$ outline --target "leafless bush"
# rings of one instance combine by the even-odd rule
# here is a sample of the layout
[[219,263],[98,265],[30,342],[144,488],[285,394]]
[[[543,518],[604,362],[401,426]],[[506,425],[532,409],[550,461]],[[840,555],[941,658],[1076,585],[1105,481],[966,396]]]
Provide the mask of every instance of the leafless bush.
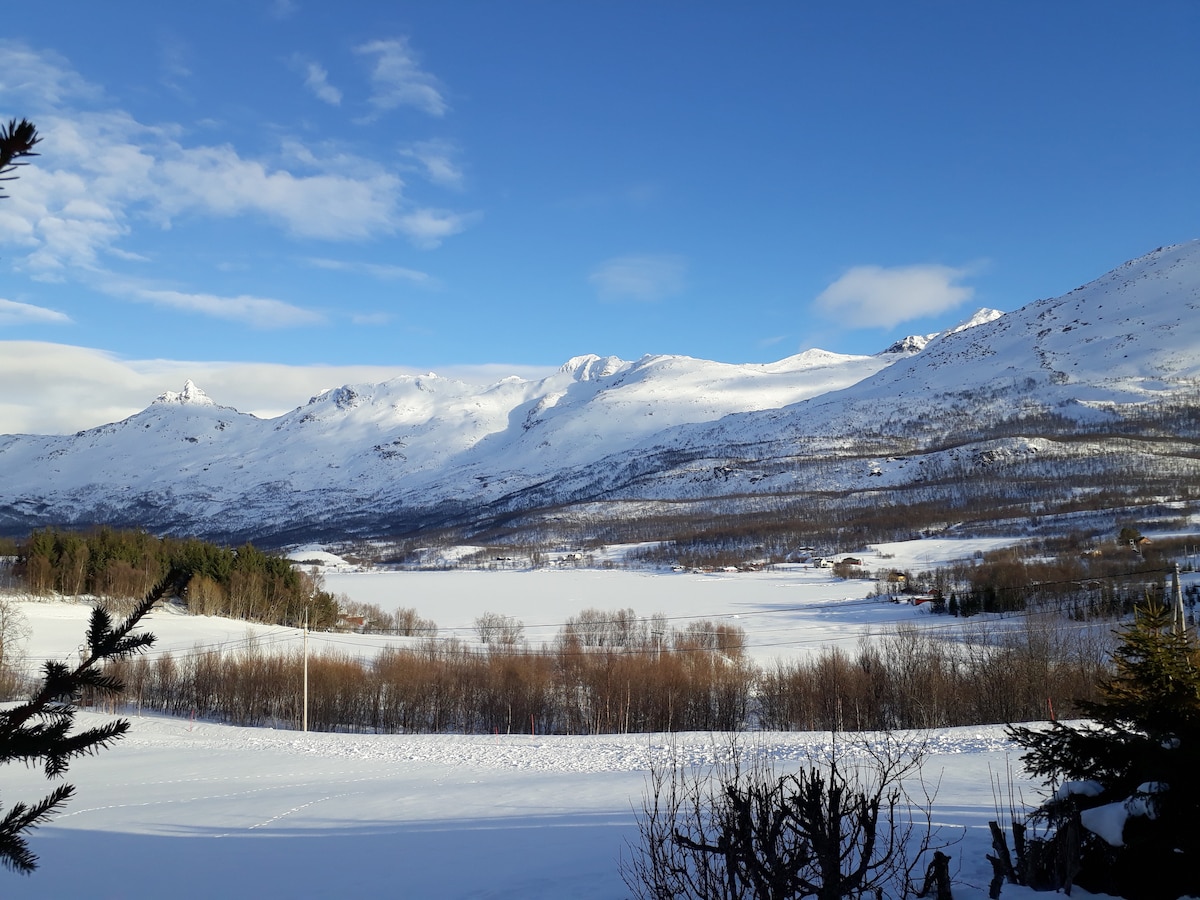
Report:
[[493,612],[485,612],[474,620],[474,627],[480,642],[491,647],[512,648],[523,641],[524,624],[514,617],[506,616]]
[[1099,677],[1107,670],[1109,643],[1106,626],[1072,622],[1060,616],[1048,615],[1001,622],[984,618],[972,619],[960,638],[939,637],[910,625],[901,625],[884,634],[865,637],[854,652],[828,647],[811,659],[782,662],[763,672],[759,681],[760,721],[768,729],[831,730],[887,730],[1035,720],[1052,715],[1072,716],[1077,702],[1094,696]]
[[646,621],[639,618],[631,608],[608,611],[589,608],[568,619],[564,629],[566,640],[575,639],[581,647],[588,648],[614,647],[628,649],[646,646],[650,639],[650,629]]
[[414,608],[400,608],[393,613],[392,620],[396,631],[400,636],[417,637],[432,637],[436,635],[438,630],[436,622],[431,619],[422,618]]
[[919,895],[917,880],[936,854],[944,871],[950,859],[940,852],[948,846],[930,819],[935,793],[919,778],[925,749],[885,735],[847,747],[837,746],[793,772],[780,772],[760,754],[752,755],[732,742],[720,762],[700,771],[687,770],[676,753],[652,768],[638,823],[640,842],[630,845],[621,863],[622,878],[637,900],[665,900],[669,898],[778,900],[811,897],[823,900],[871,896],[901,898]]
[[745,631],[741,627],[709,620],[700,620],[689,623],[683,630],[675,632],[674,641],[675,649],[683,651],[702,651],[719,652],[731,657],[740,657],[745,649]]
[[28,677],[24,674],[25,648],[31,631],[27,621],[16,602],[4,597],[0,597],[0,700],[12,699],[22,694],[28,686]]

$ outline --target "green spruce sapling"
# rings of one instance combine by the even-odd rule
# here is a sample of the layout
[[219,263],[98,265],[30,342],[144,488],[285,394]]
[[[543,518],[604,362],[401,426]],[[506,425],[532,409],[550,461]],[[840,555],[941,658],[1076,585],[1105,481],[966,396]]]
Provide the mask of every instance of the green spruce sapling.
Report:
[[1174,626],[1170,612],[1159,606],[1139,610],[1114,656],[1115,672],[1101,682],[1101,700],[1079,704],[1088,721],[1080,726],[1054,722],[1048,728],[1010,727],[1009,734],[1027,752],[1021,757],[1029,773],[1044,778],[1057,791],[1037,813],[1061,830],[1078,815],[1080,840],[1075,881],[1085,888],[1140,898],[1168,898],[1200,894],[1200,684],[1200,652],[1184,631]]

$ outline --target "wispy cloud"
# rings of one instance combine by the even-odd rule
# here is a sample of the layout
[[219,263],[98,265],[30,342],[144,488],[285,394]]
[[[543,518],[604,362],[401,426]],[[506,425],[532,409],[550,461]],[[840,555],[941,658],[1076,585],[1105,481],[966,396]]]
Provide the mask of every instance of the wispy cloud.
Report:
[[305,76],[305,86],[309,88],[317,98],[330,105],[336,106],[340,105],[343,96],[341,91],[329,83],[327,70],[317,63],[308,61],[301,63]]
[[818,295],[814,304],[825,314],[838,317],[844,326],[855,328],[889,328],[906,321],[940,313],[956,307],[974,297],[974,288],[957,282],[973,273],[968,269],[927,264],[888,268],[872,265],[853,267]]
[[458,147],[448,140],[431,140],[415,143],[400,150],[401,157],[413,160],[416,168],[427,180],[437,185],[454,189],[462,189],[465,174],[455,158],[459,153]]
[[393,265],[320,258],[309,258],[306,263],[314,268],[364,275],[383,281],[394,281],[401,280],[428,286],[433,284],[437,281],[426,273],[409,268]]
[[593,190],[569,196],[559,201],[557,205],[564,209],[585,211],[621,208],[640,210],[651,206],[658,202],[663,194],[662,185],[656,182],[639,182],[604,190]]
[[461,213],[437,209],[417,209],[400,217],[399,228],[415,245],[428,249],[436,248],[445,239],[464,230],[481,218],[481,214],[477,212]]
[[8,98],[25,97],[37,107],[51,107],[60,105],[69,100],[99,100],[103,93],[75,72],[63,57],[52,51],[36,51],[19,41],[0,39],[0,94]]
[[389,313],[377,312],[379,313],[359,313],[351,316],[351,320],[352,324],[360,326],[374,326],[387,324],[393,320],[394,316]]
[[183,311],[243,322],[259,328],[279,328],[311,325],[323,323],[326,319],[322,314],[295,306],[279,300],[249,296],[225,297],[202,293],[188,293],[170,290],[136,289],[131,293],[137,299]]
[[7,299],[0,299],[0,325],[39,324],[65,324],[73,321],[66,314],[46,308]]
[[174,35],[167,35],[160,38],[158,49],[158,55],[164,83],[178,90],[181,82],[191,78],[192,72],[188,60],[191,54],[186,42]]
[[646,302],[654,302],[682,292],[688,263],[684,257],[675,255],[632,255],[614,258],[606,261],[593,270],[588,277],[602,298],[616,300],[627,299]]
[[284,20],[289,18],[297,12],[298,8],[298,4],[293,0],[272,0],[269,9],[269,14],[274,18],[280,20]]
[[373,59],[371,78],[374,89],[369,102],[378,110],[389,111],[402,106],[413,107],[435,117],[442,117],[449,110],[438,79],[422,69],[406,38],[377,40],[356,47],[354,52]]

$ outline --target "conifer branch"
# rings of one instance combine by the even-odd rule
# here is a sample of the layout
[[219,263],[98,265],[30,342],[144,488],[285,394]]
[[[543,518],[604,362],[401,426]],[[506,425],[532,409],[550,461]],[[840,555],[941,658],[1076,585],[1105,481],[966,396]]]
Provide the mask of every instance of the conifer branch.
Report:
[[[61,662],[46,662],[42,686],[34,698],[0,714],[0,764],[16,762],[42,766],[48,779],[62,776],[76,757],[95,754],[122,737],[130,728],[128,720],[120,719],[72,733],[78,702],[85,688],[113,696],[123,691],[122,681],[102,670],[101,663],[128,657],[154,644],[153,634],[133,633],[143,618],[163,599],[184,589],[189,576],[180,570],[173,570],[153,588],[128,616],[115,626],[108,610],[100,606],[93,610],[86,636],[87,654],[73,670]],[[63,784],[40,802],[31,806],[17,802],[0,822],[0,863],[18,872],[29,873],[36,867],[36,859],[21,834],[43,822],[73,795],[73,786]],[[0,127],[0,140],[6,132]]]
[[[5,126],[0,124],[0,181],[12,181],[18,176],[8,174],[25,163],[17,160],[39,155],[32,149],[42,140],[37,134],[35,126],[26,119],[21,119],[19,123],[14,118]],[[0,198],[7,196],[0,192]]]

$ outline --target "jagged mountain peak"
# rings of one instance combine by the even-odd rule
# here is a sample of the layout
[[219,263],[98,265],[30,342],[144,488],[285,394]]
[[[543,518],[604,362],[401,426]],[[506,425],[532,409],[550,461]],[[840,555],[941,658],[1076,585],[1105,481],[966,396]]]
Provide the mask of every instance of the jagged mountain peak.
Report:
[[896,355],[905,354],[909,355],[921,352],[936,335],[910,335],[895,342],[877,355],[887,355],[892,354]]
[[172,404],[202,406],[216,406],[217,404],[191,380],[187,379],[184,384],[181,392],[167,391],[159,395],[153,402],[157,404]]
[[1005,314],[1001,311],[989,308],[979,308],[971,317],[952,328],[942,333],[945,334],[952,334],[964,331],[968,329],[989,323],[998,319]]
[[593,353],[574,357],[567,361],[558,371],[564,374],[573,374],[578,381],[598,380],[603,378],[610,377],[629,365],[626,361],[614,356],[601,357]]
[[1002,311],[989,308],[980,308],[972,316],[953,327],[944,331],[925,335],[910,335],[895,342],[878,355],[912,355],[922,352],[931,342],[952,334],[960,333],[969,329],[990,323],[1004,315]]

